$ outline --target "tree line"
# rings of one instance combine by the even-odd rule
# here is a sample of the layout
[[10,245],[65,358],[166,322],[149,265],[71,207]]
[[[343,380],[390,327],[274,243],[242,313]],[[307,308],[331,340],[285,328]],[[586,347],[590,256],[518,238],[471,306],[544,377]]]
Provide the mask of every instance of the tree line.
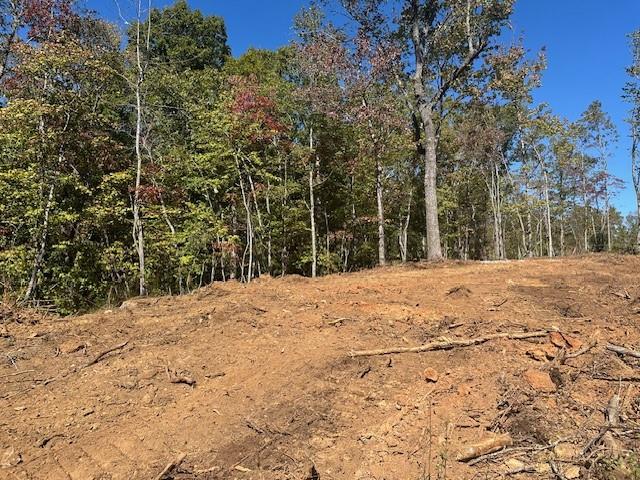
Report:
[[[251,49],[237,59],[231,56],[224,20],[190,8],[185,0],[163,9],[150,8],[138,1],[124,31],[70,0],[0,0],[0,287],[5,295],[31,304],[51,304],[64,313],[93,308],[138,294],[184,293],[213,282],[294,273],[313,276],[423,259],[499,259],[565,255],[602,251],[634,252],[639,244],[636,216],[623,217],[611,202],[623,185],[608,169],[618,138],[616,127],[597,99],[587,106],[579,119],[571,122],[555,114],[548,105],[534,103],[532,93],[540,84],[546,65],[545,52],[528,52],[523,40],[510,44],[504,39],[516,0],[342,0],[303,9],[294,20],[296,40],[277,51]],[[640,192],[640,168],[637,161],[640,121],[640,33],[631,36],[635,61],[624,94],[631,104],[634,181]],[[338,25],[328,13],[336,7],[345,14]]]

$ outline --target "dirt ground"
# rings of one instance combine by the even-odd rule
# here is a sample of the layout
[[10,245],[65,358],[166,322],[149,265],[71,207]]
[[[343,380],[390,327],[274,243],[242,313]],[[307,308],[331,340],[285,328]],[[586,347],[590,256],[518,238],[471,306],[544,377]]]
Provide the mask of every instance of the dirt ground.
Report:
[[[640,449],[640,359],[606,349],[609,343],[638,350],[640,343],[640,258],[596,255],[583,258],[394,267],[312,280],[295,276],[278,279],[263,278],[248,286],[236,283],[216,284],[186,296],[132,300],[117,309],[71,318],[41,318],[0,309],[0,479],[319,479],[394,480],[514,478],[518,479],[635,478],[628,467],[603,476],[600,465],[614,463],[604,459]],[[502,332],[529,332],[556,328],[561,332],[527,339],[494,339],[478,345],[429,352],[353,357],[355,351],[475,338]],[[457,459],[472,444],[508,433],[512,446],[469,463]],[[605,413],[611,398],[620,398],[619,421],[609,429]]]

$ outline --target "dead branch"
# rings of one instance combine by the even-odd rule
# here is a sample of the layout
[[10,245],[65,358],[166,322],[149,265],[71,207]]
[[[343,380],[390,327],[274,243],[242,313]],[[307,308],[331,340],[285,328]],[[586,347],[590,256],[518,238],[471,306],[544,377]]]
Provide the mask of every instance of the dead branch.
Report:
[[608,344],[606,347],[607,350],[612,351],[621,355],[626,356],[630,356],[636,358],[640,358],[640,352],[635,351],[624,347],[612,344]]
[[[539,445],[528,447],[521,447],[505,448],[496,452],[486,454],[476,458],[468,462],[469,467],[482,462],[494,459],[506,454],[515,453],[539,452],[553,449],[561,443],[567,442],[570,438],[562,438],[546,445]],[[518,472],[512,472],[513,474]]]
[[86,368],[91,366],[101,361],[104,357],[110,353],[123,348],[127,345],[128,345],[129,341],[128,340],[124,342],[108,349],[103,351],[96,356],[93,360],[86,364],[83,368]]
[[587,445],[583,450],[583,456],[587,455],[593,447],[602,444],[615,455],[620,454],[620,448],[617,442],[611,432],[619,426],[621,399],[619,395],[615,394],[609,401],[605,414],[606,426],[600,429],[598,433]]
[[451,340],[446,338],[442,340],[414,347],[399,347],[374,350],[352,351],[350,357],[358,357],[408,353],[418,353],[441,350],[447,350],[458,347],[467,347],[481,344],[498,339],[504,339],[519,340],[543,337],[556,330],[545,330],[530,332],[509,332],[493,334],[485,336],[468,339]]
[[601,374],[597,374],[593,376],[594,379],[612,382],[640,382],[640,375],[629,375],[613,376]]
[[580,349],[572,353],[568,353],[565,357],[565,360],[576,358],[591,351],[597,344],[597,340],[593,340],[587,344],[583,345]]
[[472,445],[466,446],[459,454],[456,459],[460,462],[468,462],[491,453],[495,453],[507,447],[511,446],[513,442],[511,437],[508,433],[503,435],[498,435]]
[[182,453],[180,453],[176,459],[167,464],[167,465],[158,476],[155,477],[155,480],[162,480],[164,477],[166,475],[181,464],[184,460],[186,458],[186,454]]
[[17,372],[2,375],[0,378],[5,378],[12,377],[35,372],[35,370],[25,370]]

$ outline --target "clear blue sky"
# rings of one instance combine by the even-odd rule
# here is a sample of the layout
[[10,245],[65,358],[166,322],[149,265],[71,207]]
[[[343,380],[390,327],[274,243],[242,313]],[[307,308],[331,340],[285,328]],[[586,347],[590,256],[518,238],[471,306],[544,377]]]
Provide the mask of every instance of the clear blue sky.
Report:
[[[627,187],[614,202],[624,213],[635,211],[635,195],[631,184],[628,129],[624,121],[628,109],[621,98],[622,88],[626,80],[625,68],[630,62],[627,34],[640,27],[640,0],[518,0],[512,24],[515,40],[523,33],[526,46],[535,52],[543,46],[547,47],[548,69],[545,73],[542,86],[536,93],[536,102],[547,102],[556,114],[575,121],[591,101],[599,99],[618,127],[620,134],[620,142],[611,161],[611,172],[626,181]],[[231,48],[234,55],[242,54],[249,47],[273,49],[288,43],[292,38],[292,19],[296,12],[309,2],[305,0],[189,0],[190,5],[206,13],[220,15],[226,21]],[[106,17],[114,20],[118,18],[115,0],[84,0],[88,7],[99,11]],[[131,0],[120,0],[125,16],[131,13]],[[153,0],[153,6],[169,5],[172,0]]]

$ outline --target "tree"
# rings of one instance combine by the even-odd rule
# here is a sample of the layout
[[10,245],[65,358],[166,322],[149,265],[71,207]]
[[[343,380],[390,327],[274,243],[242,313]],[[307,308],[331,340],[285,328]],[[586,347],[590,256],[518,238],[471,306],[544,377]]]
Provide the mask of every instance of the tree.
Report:
[[438,135],[437,116],[445,107],[446,101],[471,76],[475,62],[492,47],[492,43],[506,23],[511,13],[513,0],[467,1],[450,0],[439,2],[408,0],[394,3],[398,11],[389,14],[384,1],[343,0],[342,4],[358,24],[364,35],[372,39],[379,50],[385,50],[396,44],[402,54],[398,59],[401,69],[398,75],[414,110],[416,128],[419,133],[418,149],[424,160],[424,195],[428,258],[433,261],[442,259],[438,210],[437,187],[438,157]]
[[597,161],[596,200],[602,197],[604,204],[604,215],[602,228],[606,237],[606,246],[608,252],[612,250],[612,241],[610,211],[611,192],[613,179],[608,172],[608,161],[611,155],[611,151],[617,142],[618,138],[617,130],[610,117],[604,112],[600,101],[593,101],[579,119],[578,123],[585,149]]
[[[631,148],[632,170],[632,176],[635,190],[638,215],[638,222],[640,222],[640,150],[639,152],[640,144],[640,29],[638,31],[630,35],[633,59],[633,64],[627,70],[629,76],[631,77],[625,87],[624,94],[625,99],[632,105],[628,122],[631,128],[632,150]],[[640,228],[638,228],[638,235],[635,249],[637,253],[640,253]]]
[[[154,64],[160,64],[181,72],[187,70],[202,70],[208,67],[219,69],[223,67],[230,55],[230,49],[227,43],[227,35],[224,21],[220,17],[203,15],[201,11],[190,9],[186,0],[177,0],[172,6],[162,9],[152,9],[149,13],[148,19],[143,22],[142,30],[149,32],[149,41],[145,53],[148,58],[153,59]],[[129,41],[133,42],[136,37],[135,31],[129,31]]]

